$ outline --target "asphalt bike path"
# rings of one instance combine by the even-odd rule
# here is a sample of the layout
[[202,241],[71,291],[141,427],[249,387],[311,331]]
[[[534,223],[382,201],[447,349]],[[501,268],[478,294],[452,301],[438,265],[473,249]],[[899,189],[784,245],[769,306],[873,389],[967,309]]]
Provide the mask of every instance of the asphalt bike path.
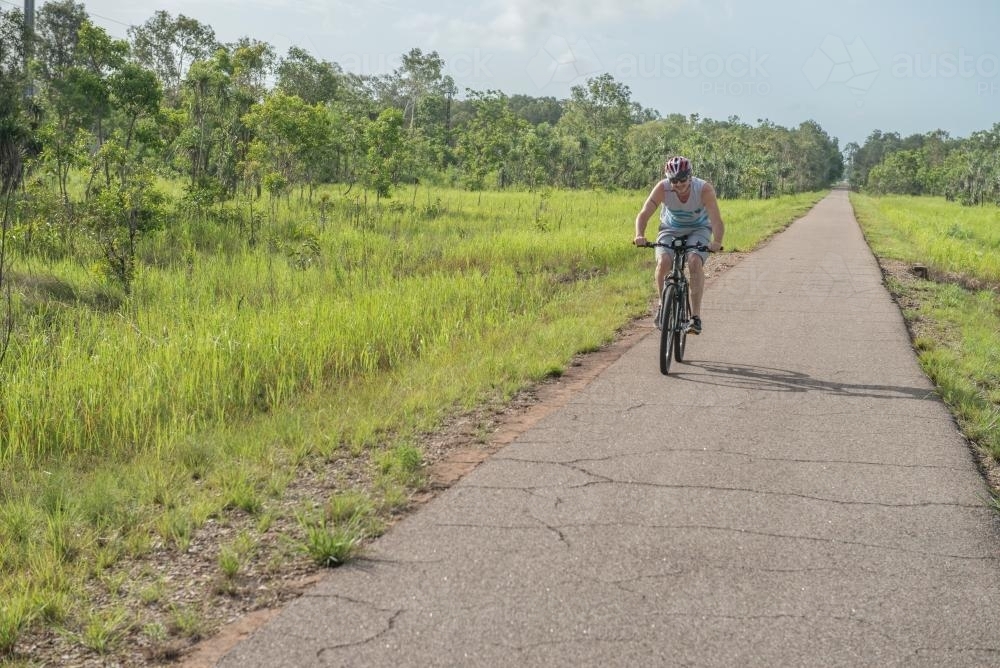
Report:
[[969,449],[914,358],[905,327],[853,216],[846,192],[835,191],[789,229],[709,284],[704,312],[705,334],[688,337],[687,360],[664,378],[657,367],[658,333],[653,330],[577,395],[376,542],[365,557],[336,570],[220,661],[226,667],[268,666],[1000,666],[1000,536],[997,516]]

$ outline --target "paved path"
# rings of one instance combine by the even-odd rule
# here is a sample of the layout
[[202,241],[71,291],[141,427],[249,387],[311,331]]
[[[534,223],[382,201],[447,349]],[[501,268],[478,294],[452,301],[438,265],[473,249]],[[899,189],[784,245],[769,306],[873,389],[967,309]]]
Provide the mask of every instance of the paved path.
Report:
[[378,541],[368,558],[339,569],[222,660],[221,666],[257,666],[971,666],[1000,665],[1000,527],[969,451],[914,359],[900,313],[881,284],[880,274],[854,220],[845,192],[836,191],[782,235],[713,282],[706,302],[704,335],[688,339],[689,362],[666,379],[656,369],[656,336],[647,336],[573,399]]

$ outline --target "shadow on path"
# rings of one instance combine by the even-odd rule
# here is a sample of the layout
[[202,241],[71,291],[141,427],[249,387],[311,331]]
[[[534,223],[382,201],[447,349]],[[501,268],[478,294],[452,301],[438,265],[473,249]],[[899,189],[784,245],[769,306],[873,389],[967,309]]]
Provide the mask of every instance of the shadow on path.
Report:
[[687,361],[686,365],[703,370],[708,373],[685,373],[680,366],[672,376],[680,380],[701,384],[762,391],[800,393],[818,391],[837,396],[894,399],[938,400],[936,391],[922,387],[905,387],[886,385],[845,383],[815,378],[804,373],[789,370],[734,363]]

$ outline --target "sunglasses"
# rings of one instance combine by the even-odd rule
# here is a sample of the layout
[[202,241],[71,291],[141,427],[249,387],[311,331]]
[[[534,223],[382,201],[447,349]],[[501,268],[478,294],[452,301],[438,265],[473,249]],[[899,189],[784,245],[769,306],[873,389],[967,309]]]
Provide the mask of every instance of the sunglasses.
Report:
[[675,184],[682,183],[688,180],[690,175],[681,175],[683,176],[670,177],[669,179],[670,183]]

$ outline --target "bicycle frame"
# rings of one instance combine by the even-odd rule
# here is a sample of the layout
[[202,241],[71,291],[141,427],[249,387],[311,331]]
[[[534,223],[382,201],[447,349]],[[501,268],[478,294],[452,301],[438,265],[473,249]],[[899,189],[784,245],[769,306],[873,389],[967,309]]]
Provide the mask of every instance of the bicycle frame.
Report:
[[685,272],[688,252],[692,250],[709,251],[703,244],[688,246],[686,235],[673,238],[670,243],[653,243],[646,246],[667,248],[674,251],[671,272],[665,277],[660,299],[661,306],[658,316],[661,333],[659,362],[662,375],[668,374],[672,358],[682,363],[686,345],[686,337],[691,315],[690,290],[689,281]]

